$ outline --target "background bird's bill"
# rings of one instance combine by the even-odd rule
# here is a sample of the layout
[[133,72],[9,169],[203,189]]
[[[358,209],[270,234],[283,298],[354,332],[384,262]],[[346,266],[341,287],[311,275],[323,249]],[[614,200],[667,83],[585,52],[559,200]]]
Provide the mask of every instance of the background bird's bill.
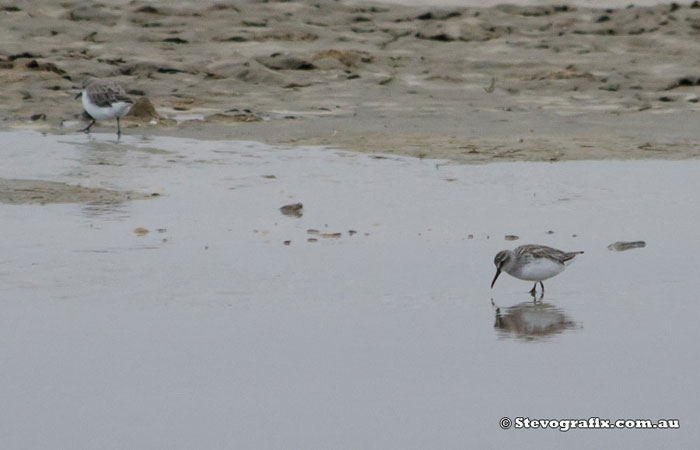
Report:
[[495,284],[495,283],[501,272],[501,271],[500,267],[498,267],[494,278],[491,284],[491,287],[492,289]]

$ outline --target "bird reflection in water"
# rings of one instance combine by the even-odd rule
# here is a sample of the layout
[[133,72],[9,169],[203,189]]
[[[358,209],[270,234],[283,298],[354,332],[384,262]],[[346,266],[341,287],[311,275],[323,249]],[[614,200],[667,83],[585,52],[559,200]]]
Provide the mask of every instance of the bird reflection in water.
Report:
[[503,309],[496,306],[492,299],[496,314],[494,326],[501,337],[508,337],[527,340],[540,340],[547,339],[566,330],[580,328],[580,325],[575,322],[561,309],[549,303],[535,302],[525,302]]

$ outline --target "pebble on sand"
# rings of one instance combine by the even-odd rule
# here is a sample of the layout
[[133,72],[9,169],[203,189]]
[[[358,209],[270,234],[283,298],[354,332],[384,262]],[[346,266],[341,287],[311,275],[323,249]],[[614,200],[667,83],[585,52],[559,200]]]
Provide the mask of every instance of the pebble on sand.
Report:
[[134,103],[130,110],[127,117],[139,119],[147,121],[155,120],[159,120],[160,117],[152,103],[147,97],[139,97]]

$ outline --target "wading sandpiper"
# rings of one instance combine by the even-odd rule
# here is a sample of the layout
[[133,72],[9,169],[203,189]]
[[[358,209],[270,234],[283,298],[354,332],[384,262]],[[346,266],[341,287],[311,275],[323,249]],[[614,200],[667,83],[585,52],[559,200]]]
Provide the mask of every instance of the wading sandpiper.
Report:
[[76,96],[77,98],[82,96],[82,103],[85,110],[92,119],[91,123],[81,131],[89,132],[91,127],[95,124],[96,120],[104,120],[116,118],[118,127],[117,136],[121,137],[120,122],[120,118],[127,114],[133,105],[133,100],[129,97],[121,86],[113,81],[94,78],[87,78],[83,84],[83,91]]
[[539,281],[544,294],[544,286],[542,281],[550,278],[562,272],[569,263],[579,254],[583,254],[583,251],[567,252],[543,245],[524,245],[511,250],[502,250],[495,256],[494,263],[497,267],[497,271],[491,285],[492,289],[502,270],[514,277],[523,280],[536,281],[530,293],[534,296],[536,292],[536,286]]

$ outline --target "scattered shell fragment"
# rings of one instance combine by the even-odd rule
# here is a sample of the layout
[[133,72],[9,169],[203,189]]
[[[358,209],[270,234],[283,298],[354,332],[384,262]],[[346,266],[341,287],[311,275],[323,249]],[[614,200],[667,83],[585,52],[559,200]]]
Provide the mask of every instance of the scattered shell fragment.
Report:
[[150,231],[146,228],[140,227],[134,229],[134,233],[138,236],[144,236],[148,234],[149,232]]
[[628,242],[624,241],[619,241],[612,244],[608,245],[608,250],[619,251],[625,251],[631,249],[638,248],[642,248],[646,247],[646,241],[632,241]]
[[313,229],[307,229],[307,234],[316,235],[320,233],[319,230]]
[[283,241],[283,243],[285,246],[289,246],[291,243],[291,241],[290,240],[287,240]]
[[343,234],[338,232],[336,233],[322,233],[320,236],[323,238],[340,238],[342,235]]
[[355,235],[358,232],[355,230],[350,230],[349,229],[348,234],[351,236]]
[[519,236],[515,235],[506,235],[505,238],[505,240],[511,241],[520,239],[519,238]]
[[314,238],[309,238],[308,237],[307,242],[313,243],[318,241],[318,239]]
[[286,205],[281,207],[280,210],[283,214],[291,217],[295,217],[300,218],[303,214],[302,210],[304,205],[301,203],[297,203],[293,204]]

